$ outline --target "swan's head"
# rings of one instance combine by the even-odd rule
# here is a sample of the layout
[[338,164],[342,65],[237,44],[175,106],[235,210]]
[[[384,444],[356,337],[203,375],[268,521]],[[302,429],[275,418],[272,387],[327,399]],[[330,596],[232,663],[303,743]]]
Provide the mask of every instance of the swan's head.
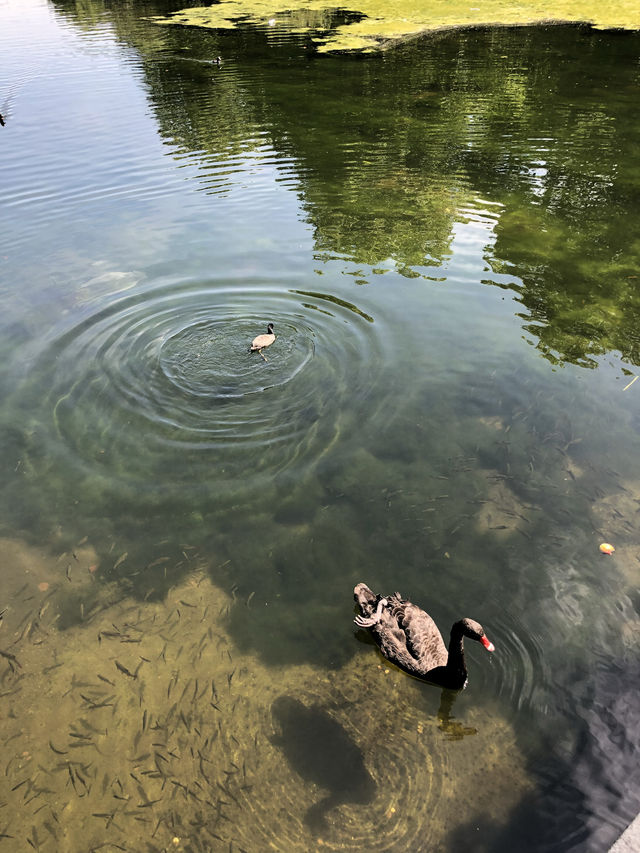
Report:
[[267,333],[272,335],[274,327],[273,323],[268,323],[267,329]]
[[459,623],[462,629],[463,635],[479,642],[489,651],[492,652],[496,649],[487,637],[482,626],[477,622],[469,618],[465,618]]

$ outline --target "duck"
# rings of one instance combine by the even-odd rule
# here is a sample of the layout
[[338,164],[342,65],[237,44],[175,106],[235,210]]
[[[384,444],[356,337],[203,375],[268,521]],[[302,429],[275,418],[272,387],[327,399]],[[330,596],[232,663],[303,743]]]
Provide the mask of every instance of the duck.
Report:
[[464,657],[463,642],[465,637],[480,642],[490,653],[495,650],[493,643],[488,639],[481,624],[466,617],[452,624],[448,650],[433,619],[421,608],[409,601],[402,598],[399,591],[385,597],[376,594],[364,583],[358,583],[354,589],[354,598],[360,609],[360,613],[353,621],[358,627],[369,629],[385,657],[404,671],[424,681],[453,690],[460,690],[467,685],[468,675]]
[[250,352],[257,351],[266,362],[267,358],[262,354],[262,349],[268,347],[277,339],[273,331],[274,327],[273,323],[268,323],[267,329],[267,333],[256,336],[253,340],[250,347]]

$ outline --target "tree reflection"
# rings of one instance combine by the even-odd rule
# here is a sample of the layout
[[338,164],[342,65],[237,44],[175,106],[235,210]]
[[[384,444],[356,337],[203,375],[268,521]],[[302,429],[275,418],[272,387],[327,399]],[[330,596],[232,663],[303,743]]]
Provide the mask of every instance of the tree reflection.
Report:
[[[140,50],[161,134],[174,145],[202,160],[201,179],[207,188],[207,167],[268,146],[292,161],[302,206],[313,233],[318,261],[337,260],[364,268],[359,283],[392,266],[409,277],[431,277],[449,260],[455,225],[488,203],[500,211],[486,244],[487,284],[507,287],[517,293],[523,329],[542,355],[554,364],[569,362],[594,368],[597,357],[614,349],[631,365],[640,364],[640,243],[637,239],[640,179],[634,155],[640,144],[640,116],[635,95],[640,39],[637,34],[598,33],[579,26],[458,32],[406,45],[362,61],[338,56],[315,58],[310,38],[293,34],[268,45],[269,33],[248,29],[229,32],[152,25],[147,18],[186,4],[155,1],[109,5],[109,13],[121,38]],[[87,26],[105,17],[104,0],[57,0],[55,6]],[[210,60],[220,53],[231,63],[220,68]]]

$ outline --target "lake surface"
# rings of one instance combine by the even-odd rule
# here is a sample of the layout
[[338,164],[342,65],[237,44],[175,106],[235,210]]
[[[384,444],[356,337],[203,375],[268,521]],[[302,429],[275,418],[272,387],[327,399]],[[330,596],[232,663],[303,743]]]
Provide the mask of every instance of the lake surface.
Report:
[[[209,31],[153,23],[184,4],[12,1],[0,4],[2,201],[0,205],[1,500],[0,675],[0,850],[141,850],[598,851],[607,849],[640,807],[638,675],[640,635],[640,288],[640,36],[570,27],[469,30],[422,39],[370,56],[317,55],[309,38],[284,25]],[[480,621],[497,648],[493,655],[468,642],[469,685],[457,695],[417,682],[389,665],[353,621],[352,587],[361,580],[380,593],[398,590],[429,611],[444,633],[463,615]],[[270,321],[278,338],[263,359],[247,348]],[[325,15],[322,27],[340,25],[340,15]]]

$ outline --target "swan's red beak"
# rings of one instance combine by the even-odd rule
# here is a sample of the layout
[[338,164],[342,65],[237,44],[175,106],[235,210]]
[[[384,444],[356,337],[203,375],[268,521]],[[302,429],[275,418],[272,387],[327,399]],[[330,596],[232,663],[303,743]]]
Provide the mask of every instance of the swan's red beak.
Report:
[[486,636],[480,637],[480,641],[487,650],[491,652],[495,651],[495,646],[489,640]]

